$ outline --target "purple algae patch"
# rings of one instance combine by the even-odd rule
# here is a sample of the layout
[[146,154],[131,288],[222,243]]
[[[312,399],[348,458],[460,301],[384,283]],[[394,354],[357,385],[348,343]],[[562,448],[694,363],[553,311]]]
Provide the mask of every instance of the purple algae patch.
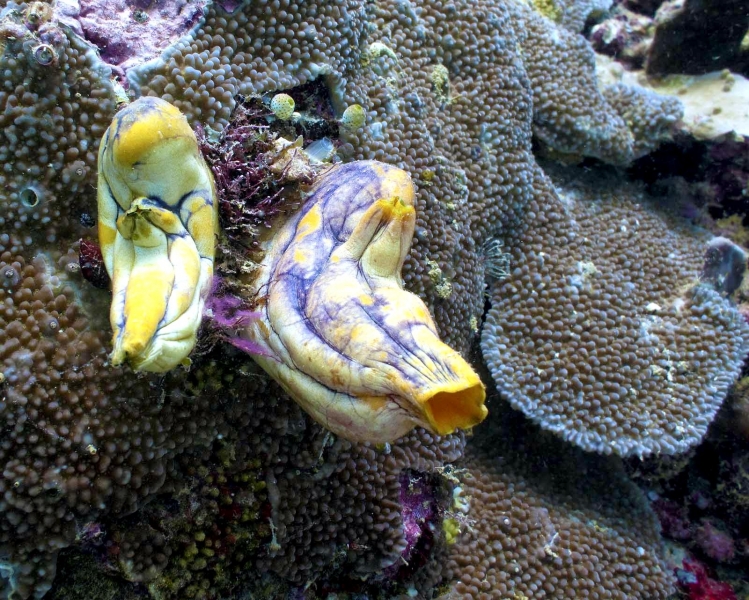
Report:
[[409,471],[402,473],[399,480],[400,486],[399,500],[403,525],[403,535],[406,545],[398,560],[384,571],[386,577],[393,580],[402,581],[407,579],[428,562],[435,543],[435,535],[441,514],[439,503],[440,490],[432,477],[426,474]]
[[214,277],[212,290],[205,307],[205,315],[213,324],[219,335],[220,339],[249,354],[268,356],[267,351],[261,346],[241,336],[241,330],[253,321],[258,319],[261,315],[254,311],[248,310],[242,300],[225,290],[222,281],[219,277]]

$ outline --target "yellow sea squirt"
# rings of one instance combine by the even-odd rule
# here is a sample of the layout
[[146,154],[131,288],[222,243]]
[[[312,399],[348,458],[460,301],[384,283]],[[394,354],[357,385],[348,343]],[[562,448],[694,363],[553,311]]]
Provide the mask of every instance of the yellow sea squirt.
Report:
[[98,232],[105,266],[112,280],[113,297],[110,312],[113,340],[112,364],[119,365],[127,360],[137,371],[165,372],[184,362],[195,345],[205,301],[211,286],[218,220],[215,188],[212,176],[200,153],[197,140],[184,115],[174,106],[158,98],[146,97],[137,100],[119,111],[102,138],[98,160]]

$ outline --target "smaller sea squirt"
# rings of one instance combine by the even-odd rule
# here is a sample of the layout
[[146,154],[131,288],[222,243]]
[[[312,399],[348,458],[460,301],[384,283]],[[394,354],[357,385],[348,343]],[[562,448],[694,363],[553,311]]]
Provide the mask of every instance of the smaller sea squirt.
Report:
[[206,298],[211,286],[218,220],[215,188],[212,176],[200,153],[196,138],[185,117],[176,107],[158,98],[144,97],[123,108],[103,136],[98,156],[98,231],[105,266],[112,280],[113,297],[110,312],[113,335],[112,364],[117,365],[127,361],[138,371],[165,372],[184,362],[195,344]]
[[265,252],[254,284],[254,305],[260,316],[247,327],[243,334],[264,351],[254,358],[319,423],[349,441],[391,442],[419,425],[441,436],[476,425],[487,416],[484,385],[461,355],[441,341],[427,307],[419,297],[403,289],[401,270],[412,241],[415,223],[414,190],[409,175],[399,168],[373,161],[359,161],[332,167],[318,178],[302,208],[273,232],[262,248]]

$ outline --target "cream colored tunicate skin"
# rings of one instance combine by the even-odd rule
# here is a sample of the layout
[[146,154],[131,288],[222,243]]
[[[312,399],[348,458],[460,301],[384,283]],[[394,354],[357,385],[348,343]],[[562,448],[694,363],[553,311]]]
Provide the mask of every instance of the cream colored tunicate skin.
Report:
[[245,336],[265,351],[253,358],[319,423],[345,439],[360,442],[392,442],[419,425],[441,436],[479,424],[487,415],[484,386],[475,372],[459,353],[440,341],[428,309],[419,297],[403,289],[400,272],[413,236],[415,218],[413,185],[406,171],[375,161],[359,161],[333,167],[319,178],[301,211],[277,228],[266,245],[255,286],[255,308],[261,316],[246,329]]
[[147,97],[133,102],[118,113],[104,135],[99,151],[98,180],[99,239],[106,268],[112,279],[113,296],[110,313],[113,336],[112,365],[128,362],[137,371],[166,372],[183,363],[193,348],[212,278],[218,220],[215,188],[212,176],[200,153],[194,132],[178,109],[163,100]]

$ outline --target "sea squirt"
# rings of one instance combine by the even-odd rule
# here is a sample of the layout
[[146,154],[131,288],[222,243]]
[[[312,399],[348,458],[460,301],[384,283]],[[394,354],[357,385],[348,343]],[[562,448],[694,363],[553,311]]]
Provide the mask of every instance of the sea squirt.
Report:
[[196,138],[185,117],[176,107],[160,99],[145,96],[120,110],[103,136],[98,156],[98,185],[99,239],[106,269],[112,280],[113,296],[110,313],[113,336],[112,364],[117,365],[127,361],[138,371],[165,372],[184,362],[195,345],[206,296],[210,291],[218,223],[216,194],[212,176],[200,153]]
[[415,219],[413,184],[405,170],[374,161],[359,161],[333,167],[319,177],[301,209],[284,223],[275,228],[263,247],[265,252],[254,285],[254,309],[261,315],[244,330],[244,335],[265,351],[253,358],[320,424],[348,440],[380,443],[394,441],[418,425],[442,436],[480,423],[487,414],[484,385],[461,355],[441,341],[425,303],[417,296],[403,289],[401,270],[412,241]]

